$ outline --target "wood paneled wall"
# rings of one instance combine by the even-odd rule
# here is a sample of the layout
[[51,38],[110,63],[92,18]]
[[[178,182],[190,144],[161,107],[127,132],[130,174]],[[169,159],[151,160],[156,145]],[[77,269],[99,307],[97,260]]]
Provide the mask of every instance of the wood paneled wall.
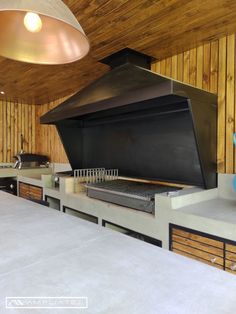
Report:
[[49,156],[52,162],[61,163],[69,163],[66,155],[62,144],[56,129],[54,125],[40,125],[40,117],[45,113],[57,106],[62,102],[68,97],[52,102],[42,105],[36,106],[36,153],[43,154]]
[[15,102],[5,101],[0,101],[0,128],[1,132],[0,141],[0,162],[13,162],[13,156],[20,151],[21,147],[21,133],[24,139],[23,147],[26,152],[34,152],[36,148],[35,143],[35,106],[33,105],[23,104]]
[[233,134],[236,128],[236,114],[235,71],[236,67],[235,54],[235,34],[216,40],[185,52],[157,62],[153,63],[152,70],[156,72],[198,87],[214,93],[218,93],[218,135],[217,154],[218,172],[225,173],[236,173],[236,158],[235,149],[233,145]]
[[16,102],[4,101],[0,101],[0,162],[6,163],[10,163],[14,161],[13,156],[21,151],[21,133],[24,139],[23,146],[25,152],[44,154],[50,157],[52,162],[64,163],[68,162],[64,149],[56,130],[54,126],[41,125],[39,120],[42,115],[63,101],[65,99],[59,99],[57,101],[42,105],[27,104],[23,104]]
[[[236,96],[235,71],[236,67],[235,46],[236,41],[235,35],[231,35],[212,42],[159,61],[152,64],[152,70],[159,73],[218,94],[218,172],[236,173],[236,155],[232,140],[236,127]],[[28,152],[34,152],[49,155],[52,162],[68,162],[67,158],[62,145],[60,139],[54,126],[39,125],[39,117],[49,110],[61,103],[64,99],[60,99],[50,103],[37,106],[18,103],[0,101],[0,126],[2,135],[0,137],[0,162],[12,162],[12,156],[20,150],[20,133],[25,137],[24,150]]]

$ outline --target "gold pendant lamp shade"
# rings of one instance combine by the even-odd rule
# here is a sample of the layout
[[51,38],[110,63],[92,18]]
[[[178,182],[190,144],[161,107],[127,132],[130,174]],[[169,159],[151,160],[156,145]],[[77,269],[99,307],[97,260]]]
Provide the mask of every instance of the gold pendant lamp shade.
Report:
[[63,64],[73,62],[82,58],[89,52],[89,42],[81,26],[69,8],[60,0],[0,0],[0,55],[4,57],[20,61],[39,64]]

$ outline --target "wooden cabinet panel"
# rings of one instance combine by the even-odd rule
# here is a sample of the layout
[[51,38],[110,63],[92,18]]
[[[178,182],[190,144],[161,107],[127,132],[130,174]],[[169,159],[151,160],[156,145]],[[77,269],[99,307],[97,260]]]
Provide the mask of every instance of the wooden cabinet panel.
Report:
[[29,186],[30,192],[30,198],[32,198],[38,200],[42,200],[42,189],[41,187],[31,186],[32,185]]
[[214,237],[211,235],[199,232],[199,231],[188,229],[183,227],[170,224],[170,250],[179,254],[202,262],[224,270],[233,274],[236,274],[236,242],[222,238]]
[[226,268],[225,271],[230,273],[236,275],[236,271],[234,271],[230,269]]
[[236,254],[234,253],[233,253],[226,251],[225,255],[226,259],[231,261],[236,262]]
[[[236,274],[236,249],[236,245],[228,244],[226,244],[225,261],[225,267],[226,271]],[[233,253],[234,251],[235,253]]]
[[[173,251],[177,250],[188,254],[194,259],[200,260],[207,263],[208,264],[218,265],[223,267],[224,263],[224,261],[223,257],[218,256],[215,254],[209,253],[199,249],[197,249],[187,244],[188,245],[184,245],[173,241],[172,244],[172,249]],[[223,256],[223,251],[222,249],[221,255]]]
[[232,273],[236,274],[236,263],[235,261],[227,260],[226,258],[225,265],[226,270],[227,270]]
[[20,182],[19,185],[19,196],[23,198],[30,199],[42,200],[43,195],[42,190],[42,188],[40,187],[35,186],[27,184]]
[[196,241],[203,243],[208,244],[212,246],[217,247],[223,249],[223,243],[224,242],[220,241],[196,234],[195,234],[191,232],[184,231],[184,230],[173,227],[172,230],[172,234],[174,235],[178,235],[182,237]]
[[175,248],[174,247],[172,251],[183,256],[191,258],[196,260],[202,262],[211,266],[213,266],[222,270],[223,270],[223,266],[218,264],[215,264],[208,260],[206,260],[197,256],[194,256],[189,253],[181,251]]
[[173,234],[172,239],[173,242],[176,242],[184,245],[185,246],[191,247],[199,250],[205,252],[210,253],[210,254],[222,257],[224,256],[223,247],[222,245],[222,248],[218,248],[213,246],[206,243],[199,242],[191,239],[191,236],[190,238],[186,238]]
[[170,248],[172,251],[187,257],[200,261],[204,263],[218,268],[223,270],[225,265],[224,254],[224,242],[220,240],[216,239],[212,239],[210,235],[200,234],[196,231],[175,226],[171,226],[170,233]]
[[19,196],[23,198],[27,198],[25,199],[29,198],[29,185],[25,184],[21,182],[19,184]]
[[236,244],[234,245],[226,243],[226,251],[232,252],[236,254]]

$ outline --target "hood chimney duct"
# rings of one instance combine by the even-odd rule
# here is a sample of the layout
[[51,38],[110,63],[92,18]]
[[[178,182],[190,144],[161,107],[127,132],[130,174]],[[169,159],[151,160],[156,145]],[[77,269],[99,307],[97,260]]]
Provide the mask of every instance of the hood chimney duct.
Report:
[[153,58],[149,56],[131,49],[129,48],[125,48],[101,60],[100,61],[100,62],[109,66],[113,69],[128,63],[131,64],[150,70],[151,70],[151,64],[154,60]]

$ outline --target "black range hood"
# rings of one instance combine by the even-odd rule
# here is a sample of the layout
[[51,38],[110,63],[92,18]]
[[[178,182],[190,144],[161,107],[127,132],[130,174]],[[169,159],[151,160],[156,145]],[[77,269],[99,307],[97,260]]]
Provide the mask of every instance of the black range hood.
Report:
[[104,63],[110,64],[112,70],[40,118],[42,124],[55,124],[58,131],[71,165],[72,169],[100,167],[111,168],[117,168],[121,176],[135,177],[151,180],[158,180],[200,186],[206,188],[213,188],[217,186],[216,171],[216,132],[217,96],[210,93],[154,73],[147,69],[150,64],[151,58],[130,49],[126,49],[103,60]]

